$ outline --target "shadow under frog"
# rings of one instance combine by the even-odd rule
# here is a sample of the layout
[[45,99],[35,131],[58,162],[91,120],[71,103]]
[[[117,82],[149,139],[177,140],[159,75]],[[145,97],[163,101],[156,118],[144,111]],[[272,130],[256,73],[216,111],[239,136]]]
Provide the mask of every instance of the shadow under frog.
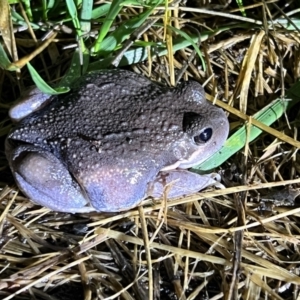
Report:
[[185,170],[203,161],[220,149],[227,137],[229,128],[228,120],[223,110],[214,106],[205,100],[204,91],[201,85],[194,81],[184,82],[175,88],[161,86],[137,74],[123,70],[106,70],[87,74],[76,82],[69,93],[57,96],[49,96],[32,91],[22,102],[10,109],[10,116],[17,124],[8,136],[6,142],[6,155],[16,181],[21,190],[35,202],[56,211],[76,213],[95,211],[116,212],[129,209],[139,204],[146,195],[158,196],[162,195],[165,185],[172,182],[168,197],[175,197],[193,193],[212,183],[210,179]]

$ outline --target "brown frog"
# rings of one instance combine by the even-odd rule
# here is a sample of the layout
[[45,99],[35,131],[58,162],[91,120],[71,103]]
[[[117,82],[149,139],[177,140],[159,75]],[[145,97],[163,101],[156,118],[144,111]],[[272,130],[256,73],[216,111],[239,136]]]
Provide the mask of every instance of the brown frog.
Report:
[[208,178],[185,170],[203,161],[220,149],[228,136],[229,124],[224,111],[206,101],[204,91],[201,85],[194,81],[184,82],[175,88],[162,86],[134,73],[123,70],[104,70],[85,75],[73,85],[69,93],[57,96],[48,96],[44,94],[29,94],[26,100],[11,109],[10,117],[18,122],[6,139],[6,154],[16,181],[21,190],[35,202],[53,210],[72,213],[96,211],[115,212],[129,209],[137,205],[147,195],[158,196],[162,194],[165,184],[172,182],[168,197],[175,197],[192,193],[205,187],[212,182]]

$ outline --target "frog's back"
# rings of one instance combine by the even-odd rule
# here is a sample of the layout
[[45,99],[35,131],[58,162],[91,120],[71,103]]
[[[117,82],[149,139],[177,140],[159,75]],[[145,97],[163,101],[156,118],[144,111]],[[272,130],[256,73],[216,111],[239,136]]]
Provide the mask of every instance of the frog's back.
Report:
[[11,134],[11,138],[30,143],[36,142],[37,139],[50,140],[71,137],[75,135],[81,135],[93,139],[101,139],[106,135],[116,138],[123,133],[129,135],[135,130],[137,134],[139,129],[148,128],[148,133],[159,128],[159,122],[163,123],[166,118],[170,119],[172,117],[166,115],[168,111],[168,106],[172,100],[172,93],[166,88],[154,83],[143,77],[131,72],[116,70],[108,70],[88,74],[76,82],[69,93],[57,96],[53,96],[49,105],[42,109],[30,115],[20,122]]

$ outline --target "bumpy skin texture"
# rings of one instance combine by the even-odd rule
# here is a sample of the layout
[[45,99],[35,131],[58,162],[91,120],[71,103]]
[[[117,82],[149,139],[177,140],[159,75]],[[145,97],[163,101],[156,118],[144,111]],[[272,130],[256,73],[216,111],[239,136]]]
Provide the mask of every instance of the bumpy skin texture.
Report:
[[[163,87],[137,74],[122,70],[105,70],[86,75],[74,84],[70,93],[58,96],[46,97],[50,103],[35,112],[31,113],[18,123],[8,136],[6,142],[6,154],[11,168],[20,189],[37,203],[57,211],[72,212],[106,211],[111,212],[125,210],[135,206],[148,194],[153,190],[152,181],[161,181],[161,186],[155,189],[154,195],[161,194],[170,174],[173,181],[181,181],[179,190],[174,189],[172,196],[187,194],[208,185],[207,180],[196,174],[183,170],[175,171],[176,167],[185,169],[203,161],[219,149],[226,140],[228,133],[228,121],[223,111],[205,100],[203,88],[196,82],[184,82],[176,88]],[[30,98],[30,108],[22,103],[15,107],[12,115],[16,119],[24,118],[24,110],[34,110],[32,103],[39,101]]]

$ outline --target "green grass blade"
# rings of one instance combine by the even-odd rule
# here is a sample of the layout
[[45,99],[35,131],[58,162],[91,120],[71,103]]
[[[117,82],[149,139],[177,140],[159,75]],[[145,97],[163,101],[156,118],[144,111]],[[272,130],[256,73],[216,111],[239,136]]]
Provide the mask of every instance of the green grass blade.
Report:
[[[28,28],[28,26],[23,17],[15,11],[11,10],[11,15],[13,24],[15,24],[23,27]],[[40,26],[36,24],[31,22],[30,24],[33,30],[36,30],[40,28]]]
[[54,7],[55,5],[55,0],[48,0],[47,3],[47,11],[48,11]]
[[85,51],[85,46],[82,38],[83,34],[82,35],[81,25],[78,16],[77,8],[73,0],[67,0],[66,2],[69,14],[72,19],[73,24],[76,31],[80,46],[82,49],[82,51]]
[[95,56],[97,54],[101,46],[101,43],[109,31],[114,20],[122,8],[123,0],[113,0],[109,11],[103,23],[99,34],[94,47],[92,48],[92,52]]
[[81,28],[82,32],[86,33],[90,32],[91,26],[91,21],[93,5],[93,0],[83,0],[82,3],[82,7],[80,13],[80,20]]
[[23,0],[22,3],[23,3],[26,14],[30,22],[31,21],[33,20],[33,14],[31,9],[30,0]]
[[82,58],[79,49],[76,49],[73,55],[72,60],[72,61],[68,70],[58,85],[60,87],[68,87],[77,79],[83,75],[81,74],[85,74],[88,66],[89,60],[89,53],[87,52],[82,54]]
[[245,18],[246,16],[246,12],[244,8],[243,1],[241,0],[236,0],[237,3],[240,10],[240,11]]
[[[148,57],[148,52],[145,47],[137,47],[137,48],[126,51],[119,64],[120,67],[138,63],[147,59]],[[174,41],[173,46],[173,50],[174,52],[185,48],[191,45],[191,40],[195,43],[199,41],[199,34],[191,34],[189,39],[181,37],[177,37]],[[111,61],[111,57],[107,57],[109,58],[100,59],[97,61],[90,64],[88,68],[88,72],[97,70],[104,69],[110,66]],[[215,35],[224,31],[226,31],[230,28],[226,26],[226,27],[216,29],[215,31],[205,31],[201,33],[200,37],[202,42],[203,41],[207,40],[210,36]],[[162,56],[167,54],[167,50],[164,45],[159,47],[155,46],[152,48],[155,49],[155,55]],[[240,24],[235,27],[244,27],[244,24]]]
[[119,27],[109,36],[104,39],[100,45],[98,52],[99,55],[104,56],[108,55],[112,51],[121,43],[125,40],[139,27],[144,23],[148,16],[152,13],[156,6],[153,6],[152,8],[137,16],[125,22]]
[[27,63],[27,66],[33,80],[36,85],[42,92],[47,94],[56,95],[68,92],[71,89],[63,87],[53,88],[47,84],[33,67],[30,63]]
[[[202,55],[200,50],[198,46],[190,36],[183,31],[176,28],[172,26],[168,26],[168,28],[169,28],[175,32],[180,35],[190,43],[194,48],[200,59],[202,63],[203,69],[203,71],[206,71],[206,67],[205,62]],[[198,40],[197,43],[200,39],[200,33],[198,36]]]
[[111,6],[111,4],[110,3],[106,3],[92,10],[92,14],[91,18],[94,20],[95,19],[97,19],[106,15],[108,12]]
[[0,66],[1,68],[6,70],[9,66],[11,63],[1,43],[0,44]]

